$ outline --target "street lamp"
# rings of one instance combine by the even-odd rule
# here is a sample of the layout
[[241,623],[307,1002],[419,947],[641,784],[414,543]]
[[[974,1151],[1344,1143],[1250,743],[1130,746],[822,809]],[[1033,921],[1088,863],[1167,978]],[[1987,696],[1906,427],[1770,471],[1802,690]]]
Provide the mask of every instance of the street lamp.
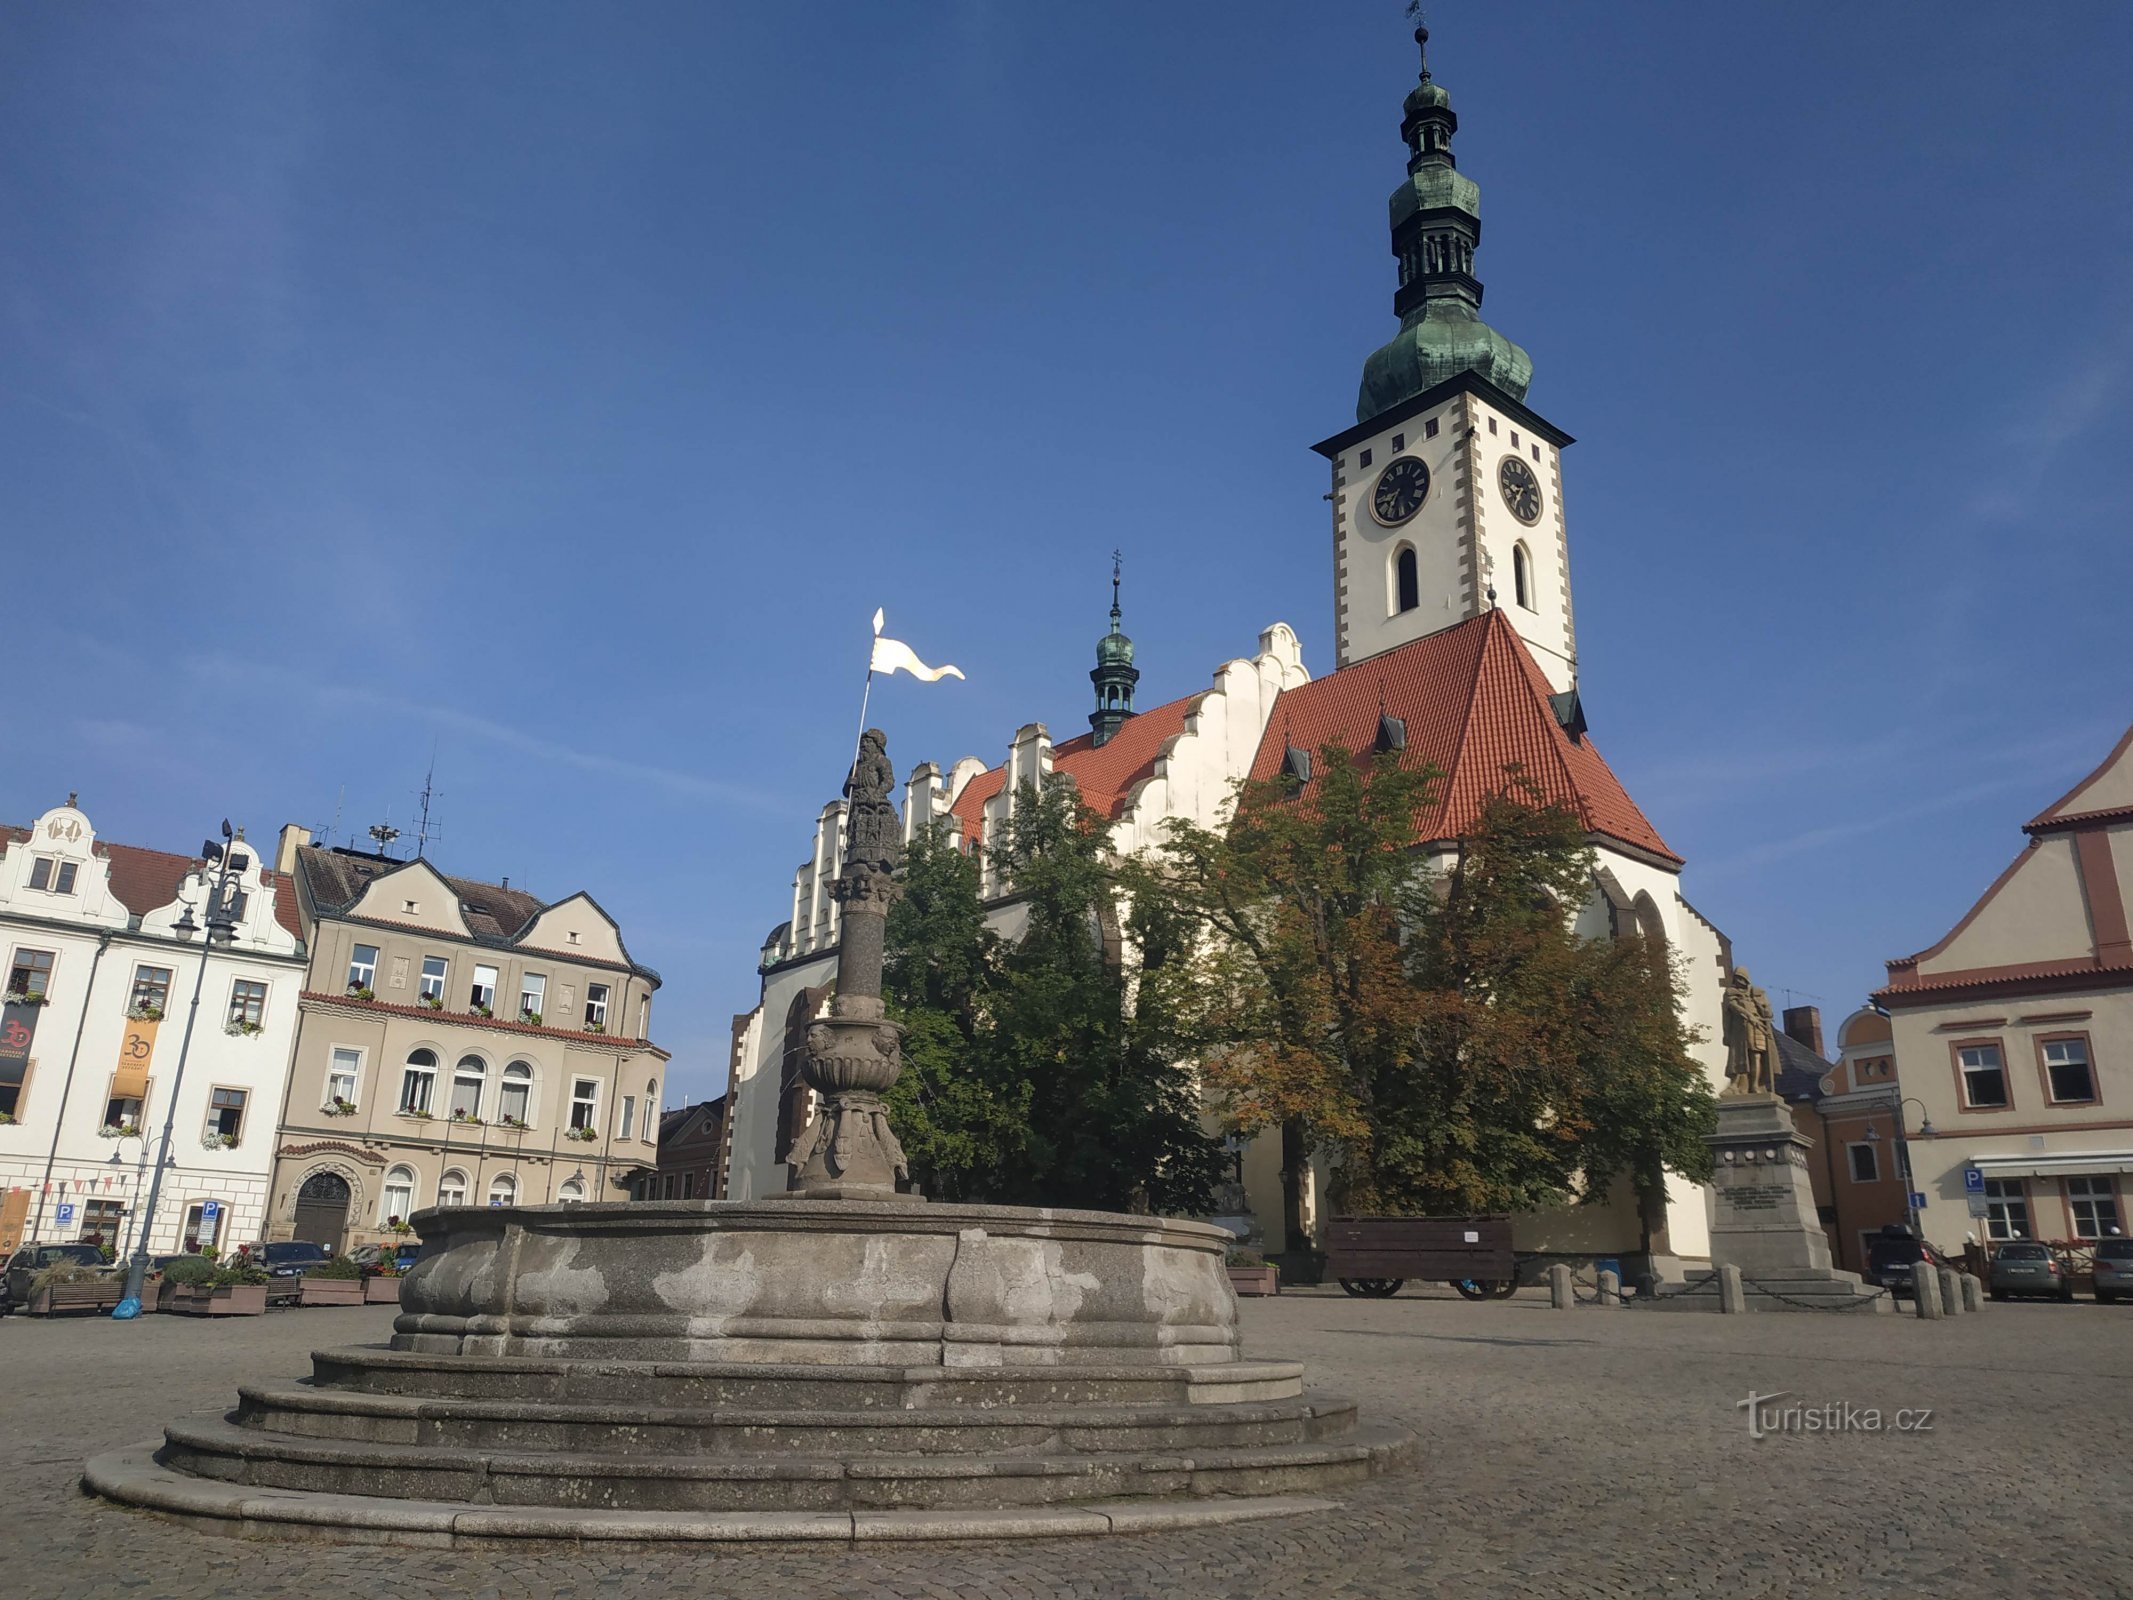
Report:
[[[111,1315],[121,1321],[139,1317],[153,1226],[164,1173],[169,1164],[178,1102],[208,964],[216,944],[234,944],[238,920],[236,909],[237,880],[251,865],[250,855],[235,846],[233,828],[225,817],[221,825],[221,843],[209,839],[202,845],[203,862],[215,864],[215,876],[206,896],[205,937],[178,1058],[170,1088],[165,1120],[159,1141],[166,1155],[155,1166],[121,1301]],[[201,929],[188,902],[171,930],[179,940],[188,942]]]
[[[1905,1125],[1904,1108],[1915,1103],[1920,1107],[1921,1121],[1917,1132],[1919,1137],[1932,1138],[1938,1134],[1923,1102],[1915,1097],[1900,1097],[1892,1110],[1892,1121],[1895,1130],[1900,1181],[1904,1183],[1908,1224],[1914,1237],[1919,1235],[1918,1209],[1913,1202],[1915,1179],[1908,1156],[1908,1140],[1910,1135]],[[1867,1130],[1868,1141],[1879,1142],[1879,1130],[1869,1123]]]

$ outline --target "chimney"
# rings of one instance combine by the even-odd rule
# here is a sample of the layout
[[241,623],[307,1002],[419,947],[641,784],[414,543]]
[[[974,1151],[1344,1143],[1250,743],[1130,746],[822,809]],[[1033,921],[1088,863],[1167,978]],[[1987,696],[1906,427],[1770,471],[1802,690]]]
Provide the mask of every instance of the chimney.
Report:
[[283,826],[280,831],[276,856],[275,871],[285,875],[293,875],[298,849],[312,843],[312,835],[307,828],[291,823]]
[[1788,1036],[1810,1048],[1817,1055],[1825,1059],[1822,1028],[1818,1007],[1809,1005],[1786,1008],[1782,1015],[1782,1030]]

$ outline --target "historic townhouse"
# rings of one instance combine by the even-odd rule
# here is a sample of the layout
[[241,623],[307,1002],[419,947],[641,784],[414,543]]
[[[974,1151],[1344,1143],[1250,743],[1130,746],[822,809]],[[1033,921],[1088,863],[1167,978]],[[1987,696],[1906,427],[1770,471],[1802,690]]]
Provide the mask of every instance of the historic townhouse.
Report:
[[2024,827],[2028,844],[1949,933],[1926,951],[1888,963],[1889,984],[1873,998],[1887,1011],[1901,1102],[1915,1103],[1908,1145],[1927,1236],[1945,1248],[1972,1232],[1983,1238],[2096,1239],[2124,1229],[2133,1171],[2133,946],[2126,907],[2133,898],[2133,729],[2129,729],[2100,767]]
[[278,862],[294,879],[309,956],[286,1112],[277,1142],[268,1237],[312,1239],[335,1249],[386,1238],[418,1210],[434,1206],[623,1200],[655,1166],[667,1053],[648,1039],[650,1000],[660,978],[632,959],[614,922],[582,891],[549,904],[521,890],[445,876],[432,863],[311,845],[306,829],[283,829]]
[[[165,1163],[164,1181],[149,1246],[154,1253],[249,1243],[263,1238],[273,1147],[295,1029],[305,961],[292,885],[239,836],[232,849],[242,861],[234,940],[203,949],[210,876],[195,857],[99,840],[73,796],[26,827],[0,828],[0,948],[7,962],[0,1039],[0,1251],[26,1240],[95,1239],[122,1251],[135,1245],[153,1159]],[[198,1009],[187,1048],[186,1027],[197,986]]]

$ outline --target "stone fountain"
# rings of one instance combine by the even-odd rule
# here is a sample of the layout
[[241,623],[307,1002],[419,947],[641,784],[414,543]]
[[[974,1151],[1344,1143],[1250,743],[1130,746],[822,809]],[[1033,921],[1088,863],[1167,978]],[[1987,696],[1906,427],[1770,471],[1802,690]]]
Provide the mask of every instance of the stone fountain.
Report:
[[805,1073],[822,1106],[794,1157],[793,1191],[780,1199],[432,1209],[414,1217],[426,1249],[406,1280],[391,1345],[316,1352],[309,1380],[246,1384],[226,1417],[172,1422],[161,1439],[90,1460],[84,1486],[109,1498],[232,1531],[445,1544],[527,1539],[718,1540],[1057,1536],[1157,1529],[1323,1509],[1315,1495],[1402,1461],[1413,1441],[1397,1428],[1361,1425],[1353,1401],[1306,1389],[1300,1363],[1243,1358],[1225,1260],[1228,1232],[1192,1221],[1086,1211],[930,1204],[910,1188],[883,1096],[900,1075],[900,1028],[885,1017],[879,984],[899,841],[883,735],[869,729],[848,782],[847,850],[834,891],[843,908],[838,993],[810,1032]]

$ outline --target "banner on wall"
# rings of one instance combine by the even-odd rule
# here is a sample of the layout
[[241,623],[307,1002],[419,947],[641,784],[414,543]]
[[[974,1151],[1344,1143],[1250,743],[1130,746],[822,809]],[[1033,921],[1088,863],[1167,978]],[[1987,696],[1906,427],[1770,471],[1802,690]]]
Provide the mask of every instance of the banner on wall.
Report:
[[0,1087],[20,1087],[25,1081],[38,1018],[43,1006],[36,1004],[6,1004],[0,1011]]
[[153,1055],[159,1020],[143,1020],[128,1018],[112,1083],[111,1098],[118,1100],[145,1100],[149,1068]]

